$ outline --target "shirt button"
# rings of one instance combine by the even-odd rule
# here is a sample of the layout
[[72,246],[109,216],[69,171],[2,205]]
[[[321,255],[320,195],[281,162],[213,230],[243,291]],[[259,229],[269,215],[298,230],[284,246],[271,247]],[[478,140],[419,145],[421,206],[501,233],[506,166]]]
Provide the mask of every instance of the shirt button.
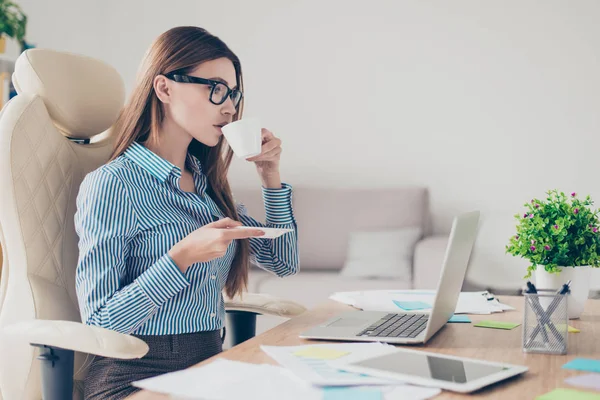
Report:
[[211,313],[211,317],[215,317],[217,315],[215,313]]
[[211,279],[215,280],[216,278],[216,276],[215,275],[211,275]]

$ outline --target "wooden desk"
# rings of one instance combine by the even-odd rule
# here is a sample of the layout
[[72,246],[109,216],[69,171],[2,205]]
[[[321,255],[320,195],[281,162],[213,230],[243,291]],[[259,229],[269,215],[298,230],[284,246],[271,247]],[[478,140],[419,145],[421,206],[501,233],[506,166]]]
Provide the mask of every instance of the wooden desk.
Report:
[[[521,326],[511,330],[502,330],[474,327],[470,324],[458,323],[447,324],[426,345],[412,346],[413,348],[453,355],[528,366],[529,370],[526,374],[491,386],[469,395],[462,395],[445,391],[435,399],[479,398],[494,399],[530,399],[560,387],[570,387],[563,381],[567,377],[584,373],[576,371],[560,369],[562,365],[572,359],[579,357],[600,359],[600,300],[589,300],[581,319],[570,321],[570,325],[581,330],[581,333],[568,333],[568,355],[560,356],[523,353],[521,347]],[[320,306],[286,322],[262,334],[199,364],[201,366],[217,358],[222,358],[253,363],[263,363],[276,364],[273,360],[260,350],[259,345],[290,346],[325,342],[300,339],[297,335],[308,328],[324,321],[339,312],[348,310],[353,308],[331,300]],[[473,322],[489,319],[522,323],[523,297],[501,296],[500,301],[513,306],[518,310],[489,315],[470,315]],[[154,393],[142,391],[131,396],[130,400],[163,400],[169,397]]]

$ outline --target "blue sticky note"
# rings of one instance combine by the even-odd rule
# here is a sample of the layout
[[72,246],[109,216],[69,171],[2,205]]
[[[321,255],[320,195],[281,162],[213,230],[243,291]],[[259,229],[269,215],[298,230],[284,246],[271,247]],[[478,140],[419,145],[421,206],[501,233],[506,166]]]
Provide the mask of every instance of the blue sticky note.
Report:
[[600,360],[581,358],[577,358],[563,365],[562,368],[567,369],[571,369],[585,371],[600,373]]
[[324,395],[323,400],[383,400],[383,395],[380,389],[374,388],[346,387],[323,387]]
[[419,301],[401,301],[393,300],[396,306],[397,306],[405,310],[413,310],[430,309],[431,305],[427,303]]
[[449,320],[448,322],[453,323],[471,323],[471,321],[469,317],[465,315],[453,315]]

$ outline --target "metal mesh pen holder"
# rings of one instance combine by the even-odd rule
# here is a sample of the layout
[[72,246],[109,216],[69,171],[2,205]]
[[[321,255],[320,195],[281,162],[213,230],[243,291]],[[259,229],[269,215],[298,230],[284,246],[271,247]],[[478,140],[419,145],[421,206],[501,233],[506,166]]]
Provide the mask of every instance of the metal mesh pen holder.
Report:
[[538,290],[538,294],[533,294],[525,293],[525,304],[522,341],[523,352],[554,354],[566,354],[568,345],[568,315],[567,310],[568,294],[562,295],[550,290]]

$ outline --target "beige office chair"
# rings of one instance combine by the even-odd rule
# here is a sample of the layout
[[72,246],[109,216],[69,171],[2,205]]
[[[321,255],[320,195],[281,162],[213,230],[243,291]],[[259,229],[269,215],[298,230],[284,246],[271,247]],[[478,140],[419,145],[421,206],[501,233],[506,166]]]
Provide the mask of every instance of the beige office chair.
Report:
[[[82,380],[93,354],[126,359],[143,357],[149,349],[144,342],[132,336],[82,324],[75,291],[75,273],[78,256],[78,240],[74,227],[75,200],[80,183],[86,174],[107,161],[113,143],[108,129],[114,122],[124,102],[124,84],[117,71],[103,62],[79,55],[39,49],[31,49],[22,54],[17,61],[13,81],[18,93],[3,109],[0,116],[0,242],[3,248],[3,267],[0,284],[0,391],[3,400],[82,398]],[[302,313],[305,309],[298,304],[264,295],[246,294],[242,299],[226,299],[229,322],[233,328],[234,344],[253,336],[256,313],[289,317]]]

